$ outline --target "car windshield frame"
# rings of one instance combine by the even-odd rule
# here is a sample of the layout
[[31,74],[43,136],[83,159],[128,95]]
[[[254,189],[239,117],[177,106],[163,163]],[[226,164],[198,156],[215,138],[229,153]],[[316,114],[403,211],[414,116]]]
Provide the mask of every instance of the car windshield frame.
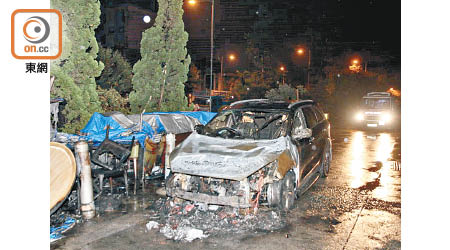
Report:
[[387,109],[391,108],[391,102],[392,102],[391,98],[387,97],[376,97],[378,98],[370,97],[364,97],[361,102],[361,106],[364,108],[369,109]]
[[288,130],[290,117],[290,109],[269,109],[247,108],[242,109],[231,109],[225,110],[219,113],[204,127],[205,135],[214,137],[222,135],[216,133],[219,131],[225,130],[239,132],[232,139],[253,139],[257,140],[270,139],[275,139],[281,136],[286,136]]

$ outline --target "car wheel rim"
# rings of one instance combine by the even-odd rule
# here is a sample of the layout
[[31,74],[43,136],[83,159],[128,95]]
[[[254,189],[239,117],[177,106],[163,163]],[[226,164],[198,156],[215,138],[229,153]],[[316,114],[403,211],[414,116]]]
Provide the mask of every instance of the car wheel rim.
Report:
[[327,152],[325,157],[325,161],[324,165],[325,164],[324,166],[326,174],[330,173],[329,172],[330,158],[330,153]]
[[282,195],[283,196],[282,203],[282,207],[286,210],[293,208],[295,199],[295,177],[292,173],[288,173],[285,177],[283,190]]
[[327,149],[324,153],[322,162],[322,166],[321,175],[322,177],[326,177],[327,176],[329,172],[330,160],[330,156],[331,154],[330,149]]

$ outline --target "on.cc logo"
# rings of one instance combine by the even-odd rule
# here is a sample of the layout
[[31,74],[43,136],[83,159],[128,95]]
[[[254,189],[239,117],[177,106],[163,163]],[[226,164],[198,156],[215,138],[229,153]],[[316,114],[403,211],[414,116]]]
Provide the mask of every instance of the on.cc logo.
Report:
[[24,25],[23,26],[23,31],[25,39],[29,42],[35,44],[41,43],[45,41],[48,37],[50,33],[50,27],[47,21],[44,19],[38,16],[35,16],[28,18]]
[[16,9],[11,15],[11,53],[14,58],[19,59],[57,59],[62,54],[62,15],[57,9]]

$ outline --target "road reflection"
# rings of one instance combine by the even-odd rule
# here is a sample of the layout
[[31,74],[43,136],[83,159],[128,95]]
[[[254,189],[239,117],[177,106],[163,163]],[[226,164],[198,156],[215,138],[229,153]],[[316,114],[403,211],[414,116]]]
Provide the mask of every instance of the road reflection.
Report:
[[365,172],[364,169],[366,166],[366,159],[364,134],[360,131],[356,131],[358,132],[353,133],[351,140],[351,149],[350,153],[351,155],[350,174],[352,177],[350,186],[353,188],[357,188],[364,184],[368,180],[365,180],[364,175]]
[[[396,192],[396,184],[400,185],[400,178],[392,169],[390,160],[392,150],[396,139],[390,133],[380,133],[376,134],[359,131],[354,131],[349,139],[350,144],[347,150],[345,158],[349,164],[345,164],[348,166],[349,184],[351,188],[356,188],[362,190],[369,188],[372,190],[372,194],[374,198],[386,200],[390,200],[390,197],[395,197],[401,195]],[[367,184],[376,184],[374,188]]]
[[385,200],[394,195],[394,180],[391,165],[389,161],[391,157],[391,153],[395,142],[394,138],[392,138],[390,134],[383,133],[378,136],[376,143],[376,161],[381,162],[383,167],[378,171],[381,173],[380,180],[380,187],[376,188],[372,193],[375,198],[381,199]]

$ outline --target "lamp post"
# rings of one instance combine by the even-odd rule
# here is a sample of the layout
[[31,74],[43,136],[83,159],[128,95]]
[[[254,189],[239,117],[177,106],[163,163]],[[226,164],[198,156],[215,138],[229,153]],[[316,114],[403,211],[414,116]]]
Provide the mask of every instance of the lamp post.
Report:
[[[211,113],[212,105],[212,98],[213,78],[213,57],[214,43],[213,39],[214,33],[214,0],[210,0],[211,6],[211,20],[210,39],[210,91],[209,106],[209,110]],[[192,5],[194,5],[196,4],[196,0],[189,0],[188,3]]]
[[213,76],[213,55],[214,43],[213,39],[214,33],[214,0],[211,0],[211,36],[210,40],[211,46],[210,51],[211,55],[210,62],[210,95],[209,112],[211,112],[212,108],[212,94]]
[[[310,82],[310,72],[311,56],[311,51],[312,50],[308,49],[308,58],[307,75],[307,88],[309,88]],[[298,50],[297,48],[297,54],[302,55],[306,52],[305,51],[303,48],[299,48]]]

